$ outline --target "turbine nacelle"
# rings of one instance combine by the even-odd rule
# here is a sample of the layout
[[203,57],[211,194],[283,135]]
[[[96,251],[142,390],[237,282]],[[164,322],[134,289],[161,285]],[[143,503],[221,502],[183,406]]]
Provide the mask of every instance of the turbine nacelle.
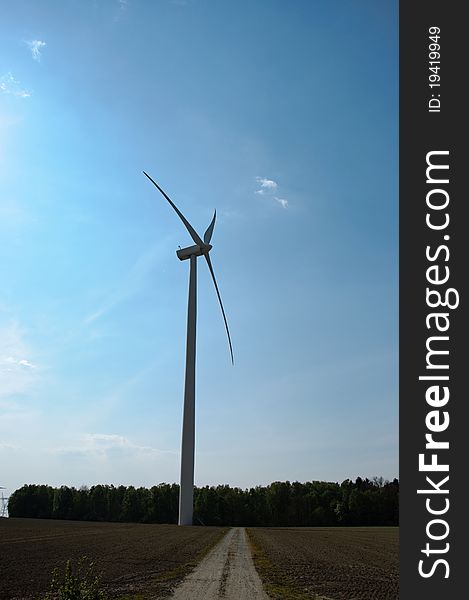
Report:
[[208,268],[215,288],[223,318],[227,335],[232,364],[234,364],[233,352],[231,338],[225,313],[209,253],[212,248],[211,241],[216,219],[216,211],[202,239],[185,217],[164,191],[145,171],[145,175],[158,190],[172,207],[186,228],[195,245],[179,249],[176,253],[180,261],[190,259],[189,288],[187,325],[185,380],[181,456],[181,469],[178,525],[193,525],[195,443],[195,382],[196,360],[196,325],[197,303],[197,258],[203,256]]
[[195,245],[178,250],[176,253],[180,260],[186,260],[194,256],[204,256],[216,291],[223,318],[227,335],[232,364],[234,364],[234,359],[231,338],[225,313],[210,257],[209,253],[212,248],[211,241],[216,219],[216,210],[214,213],[212,220],[204,234],[203,240],[181,212],[160,186],[144,171],[144,174],[159,191],[172,207],[183,223],[195,244]]
[[213,247],[211,244],[206,244],[202,247],[198,246],[200,245],[195,245],[181,249],[179,249],[176,253],[178,257],[181,261],[189,259],[192,256],[201,256],[208,253]]

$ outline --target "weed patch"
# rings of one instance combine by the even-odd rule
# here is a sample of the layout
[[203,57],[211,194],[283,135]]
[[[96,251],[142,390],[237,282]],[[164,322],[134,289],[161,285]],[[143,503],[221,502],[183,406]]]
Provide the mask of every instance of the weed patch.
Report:
[[59,569],[55,569],[53,572],[50,590],[43,598],[43,600],[109,600],[108,597],[101,587],[101,577],[95,573],[95,563],[84,556],[79,559],[76,569],[74,569],[70,560],[66,562],[65,569],[63,575],[60,574]]

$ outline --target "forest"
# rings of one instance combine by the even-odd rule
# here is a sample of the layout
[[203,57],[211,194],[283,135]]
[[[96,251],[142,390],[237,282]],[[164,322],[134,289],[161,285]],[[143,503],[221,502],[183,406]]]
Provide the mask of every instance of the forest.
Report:
[[[226,485],[198,487],[194,488],[194,524],[207,525],[246,526],[385,526],[398,525],[398,506],[399,484],[397,478],[390,482],[374,476],[371,480],[358,477],[354,482],[348,479],[340,483],[315,481],[303,483],[297,482],[274,482],[269,485],[243,489]],[[179,488],[177,484],[161,483],[150,488],[128,486],[98,485],[78,488],[63,486],[56,488],[47,485],[25,484],[11,495],[8,504],[9,517],[16,517],[121,522],[160,523],[170,524],[177,523]]]

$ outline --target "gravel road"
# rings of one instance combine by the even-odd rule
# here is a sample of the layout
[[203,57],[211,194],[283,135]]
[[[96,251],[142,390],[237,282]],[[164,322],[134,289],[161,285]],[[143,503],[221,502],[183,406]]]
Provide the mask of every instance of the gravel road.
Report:
[[218,599],[233,600],[268,600],[268,597],[263,590],[261,581],[254,566],[244,528],[232,528],[219,543],[184,580],[176,589],[173,595],[173,600],[214,600]]

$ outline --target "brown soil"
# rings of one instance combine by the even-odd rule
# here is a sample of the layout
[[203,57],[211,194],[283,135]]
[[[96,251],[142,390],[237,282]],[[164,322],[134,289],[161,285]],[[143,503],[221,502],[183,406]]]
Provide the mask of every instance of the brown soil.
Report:
[[399,570],[398,553],[398,527],[370,527],[363,528],[253,528],[248,531],[251,540],[256,566],[266,586],[267,591],[272,598],[314,598],[318,596],[336,600],[394,600],[398,598],[398,582]]
[[102,572],[103,585],[113,598],[129,595],[141,594],[147,599],[166,597],[208,550],[220,540],[227,528],[207,527],[181,527],[170,525],[103,523],[26,519],[0,519],[0,600],[40,598],[49,588],[53,569],[57,567],[63,571],[67,559],[77,560],[84,555],[95,561],[97,572]]

